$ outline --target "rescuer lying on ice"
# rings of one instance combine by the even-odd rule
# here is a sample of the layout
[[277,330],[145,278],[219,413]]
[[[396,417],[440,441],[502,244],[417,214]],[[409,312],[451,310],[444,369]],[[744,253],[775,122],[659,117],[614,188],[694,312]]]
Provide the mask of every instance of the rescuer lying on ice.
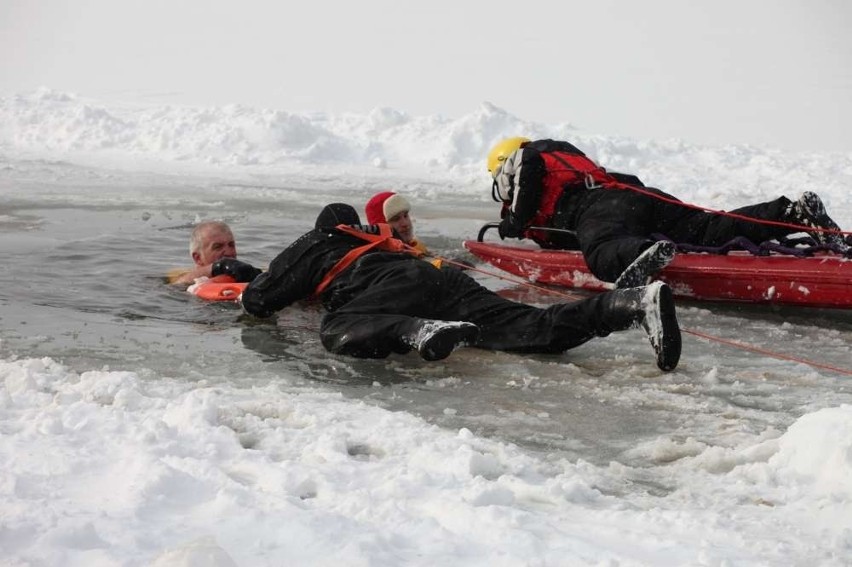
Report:
[[[838,253],[852,257],[852,238],[844,239],[839,227],[828,215],[818,195],[806,191],[796,202],[784,197],[722,213],[708,212],[688,205],[658,189],[644,186],[637,176],[606,171],[569,142],[545,139],[534,141],[521,137],[504,139],[492,149],[488,157],[488,169],[493,179],[492,196],[503,203],[500,237],[529,238],[548,248],[579,249],[592,273],[600,280],[615,283],[617,287],[631,287],[644,284],[674,258],[676,243],[718,248],[738,237],[744,237],[756,244],[801,232],[809,232],[816,242]],[[656,240],[653,235],[661,235],[670,240]],[[780,226],[772,222],[796,226]]]
[[243,292],[240,303],[247,313],[265,318],[297,301],[317,296],[327,311],[320,324],[321,344],[330,352],[366,358],[383,358],[393,352],[403,354],[415,348],[424,360],[439,360],[447,357],[457,346],[470,345],[478,348],[523,352],[559,353],[615,331],[643,327],[654,349],[659,369],[674,370],[681,354],[681,338],[670,288],[659,282],[649,286],[610,291],[579,301],[539,308],[503,299],[451,265],[440,269],[421,259],[419,253],[398,239],[387,224],[361,226],[357,212],[349,205],[337,203],[326,206],[317,219],[316,228],[300,237],[273,260],[268,271],[256,277]]

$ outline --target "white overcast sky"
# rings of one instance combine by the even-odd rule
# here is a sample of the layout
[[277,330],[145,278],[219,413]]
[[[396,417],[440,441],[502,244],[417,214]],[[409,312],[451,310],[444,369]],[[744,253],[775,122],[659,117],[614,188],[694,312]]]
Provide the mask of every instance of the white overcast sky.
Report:
[[748,143],[794,149],[852,151],[852,2],[845,0],[547,0],[531,1],[429,0],[421,3],[404,0],[145,0],[0,0],[0,94],[8,95],[44,86],[92,98],[201,105],[237,103],[291,111],[368,111],[381,105],[414,114],[459,117],[488,101],[525,120],[573,124],[588,133],[662,139],[673,137],[707,144]]

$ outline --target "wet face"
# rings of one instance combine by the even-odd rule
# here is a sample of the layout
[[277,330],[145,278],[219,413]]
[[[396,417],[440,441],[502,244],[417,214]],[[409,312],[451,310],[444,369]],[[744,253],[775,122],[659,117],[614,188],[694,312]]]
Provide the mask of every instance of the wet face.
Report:
[[388,224],[398,233],[404,242],[409,243],[414,239],[414,233],[413,220],[410,216],[409,211],[403,211],[388,220]]
[[201,240],[202,244],[198,251],[192,254],[193,259],[197,265],[202,266],[213,263],[223,257],[232,258],[237,258],[235,241],[231,231],[215,226],[210,226],[202,235]]

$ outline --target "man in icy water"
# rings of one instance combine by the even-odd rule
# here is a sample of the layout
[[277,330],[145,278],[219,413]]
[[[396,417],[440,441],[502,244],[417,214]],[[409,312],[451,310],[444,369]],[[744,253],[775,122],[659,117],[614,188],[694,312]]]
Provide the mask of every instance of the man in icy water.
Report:
[[384,358],[392,352],[403,354],[415,349],[425,361],[445,359],[458,346],[471,345],[479,348],[522,352],[559,353],[615,331],[642,327],[651,341],[659,369],[674,370],[681,354],[681,338],[671,291],[662,281],[643,287],[610,291],[582,300],[541,309],[504,299],[451,266],[440,269],[420,259],[420,252],[402,242],[387,224],[361,226],[357,212],[349,205],[337,203],[326,206],[318,217],[315,229],[300,237],[273,260],[268,271],[256,277],[239,298],[246,313],[265,318],[301,299],[318,297],[327,311],[320,326],[321,343],[330,352],[365,358]]
[[244,262],[237,260],[236,244],[233,233],[228,224],[222,221],[203,221],[195,226],[190,236],[190,254],[195,264],[193,268],[172,270],[167,276],[168,282],[173,284],[188,285],[193,284],[198,277],[212,277],[225,274],[232,276],[237,282],[249,282],[262,271]]

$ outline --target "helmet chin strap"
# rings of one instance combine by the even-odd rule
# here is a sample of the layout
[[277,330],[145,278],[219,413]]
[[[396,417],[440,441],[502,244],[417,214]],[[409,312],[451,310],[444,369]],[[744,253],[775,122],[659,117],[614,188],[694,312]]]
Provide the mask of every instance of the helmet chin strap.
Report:
[[499,191],[498,184],[496,178],[493,180],[492,189],[492,199],[496,202],[502,202],[502,200],[499,195]]

